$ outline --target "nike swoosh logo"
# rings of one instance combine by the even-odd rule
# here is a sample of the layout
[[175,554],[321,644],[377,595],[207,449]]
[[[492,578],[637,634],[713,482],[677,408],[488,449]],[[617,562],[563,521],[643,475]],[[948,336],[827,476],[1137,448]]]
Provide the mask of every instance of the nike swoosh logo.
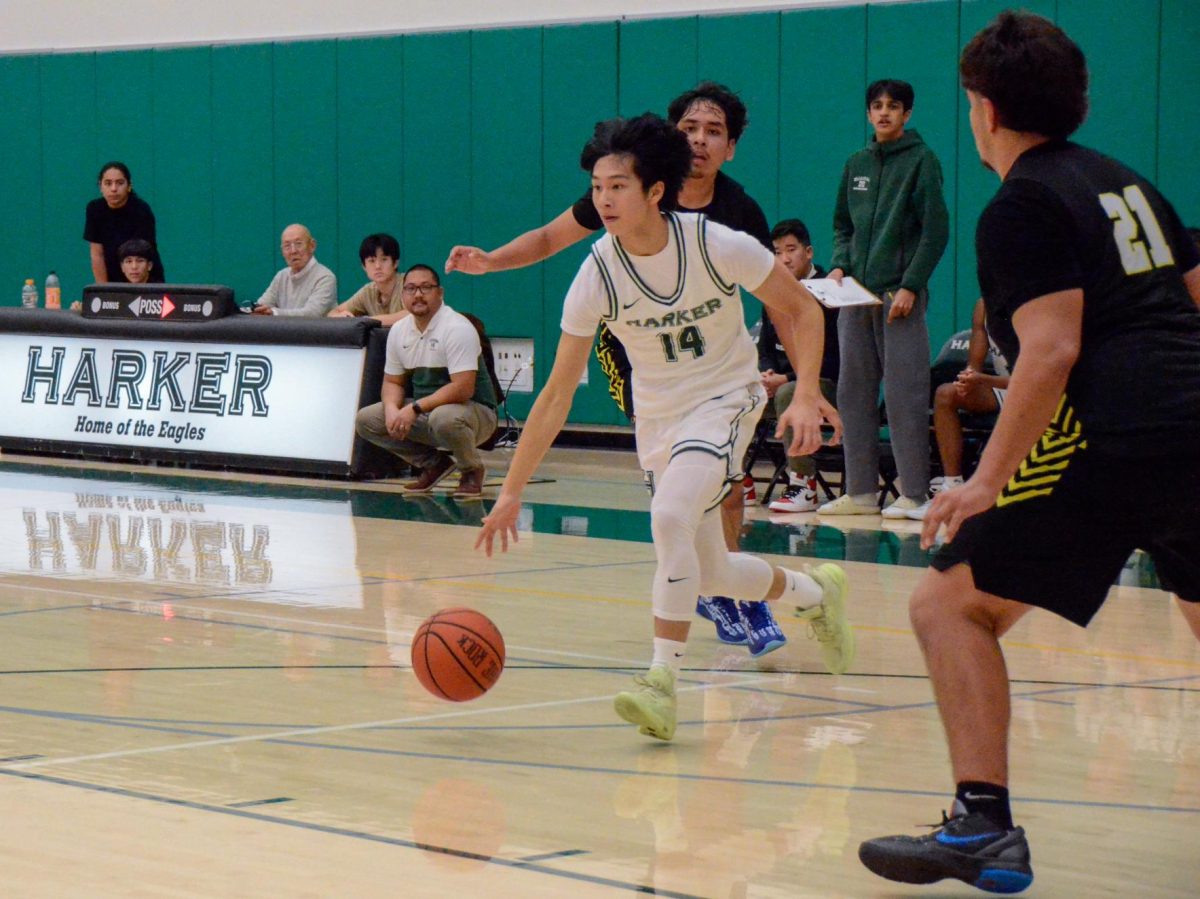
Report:
[[668,583],[676,583],[688,579],[687,577],[675,578],[668,577],[667,579]]
[[994,841],[1005,835],[998,831],[989,833],[967,836],[953,836],[943,833],[939,833],[936,837],[936,841],[945,845],[956,846],[966,846],[975,843],[981,843]]
[[636,305],[641,300],[636,299],[631,303],[627,304],[623,304],[623,310],[627,310],[631,308]]

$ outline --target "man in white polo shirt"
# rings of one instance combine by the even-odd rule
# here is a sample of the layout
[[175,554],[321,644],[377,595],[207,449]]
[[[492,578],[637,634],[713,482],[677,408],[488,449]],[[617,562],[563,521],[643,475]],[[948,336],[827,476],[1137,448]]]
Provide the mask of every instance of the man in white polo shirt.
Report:
[[392,326],[388,337],[381,402],[359,410],[355,428],[361,437],[402,458],[420,470],[418,478],[404,487],[411,493],[428,493],[457,464],[461,474],[454,496],[461,499],[481,499],[485,471],[478,447],[496,430],[496,396],[483,359],[479,333],[467,318],[445,305],[438,273],[430,267],[419,263],[405,272],[402,292],[404,305],[410,315]]

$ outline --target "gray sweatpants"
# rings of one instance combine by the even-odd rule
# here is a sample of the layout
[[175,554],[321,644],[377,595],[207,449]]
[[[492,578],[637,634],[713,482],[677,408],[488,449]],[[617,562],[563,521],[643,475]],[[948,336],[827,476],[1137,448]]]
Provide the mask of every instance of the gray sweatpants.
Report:
[[890,292],[881,306],[844,307],[839,314],[838,328],[841,359],[836,403],[843,422],[847,491],[854,496],[879,490],[879,389],[882,382],[893,451],[903,496],[923,500],[929,485],[929,429],[930,347],[926,321],[927,291],[920,292],[909,315],[887,324],[887,313],[891,305]]

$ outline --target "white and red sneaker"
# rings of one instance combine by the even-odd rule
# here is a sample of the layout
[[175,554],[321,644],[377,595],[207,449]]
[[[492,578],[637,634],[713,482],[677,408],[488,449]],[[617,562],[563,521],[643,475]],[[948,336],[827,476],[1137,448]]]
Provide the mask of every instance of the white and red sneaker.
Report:
[[789,475],[789,485],[780,498],[773,501],[769,504],[769,509],[774,512],[787,513],[798,513],[815,511],[818,507],[817,496],[817,485],[815,477],[798,477],[794,475]]

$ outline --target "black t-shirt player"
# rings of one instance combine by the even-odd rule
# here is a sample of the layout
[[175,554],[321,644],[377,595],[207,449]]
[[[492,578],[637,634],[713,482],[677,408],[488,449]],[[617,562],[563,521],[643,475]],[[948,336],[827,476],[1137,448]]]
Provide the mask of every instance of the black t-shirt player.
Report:
[[1057,291],[1082,289],[1084,298],[1080,353],[1067,383],[1066,400],[1081,428],[1081,435],[1094,448],[1141,456],[1180,452],[1180,443],[1200,441],[1200,312],[1181,276],[1200,264],[1200,254],[1172,207],[1149,182],[1118,161],[1068,141],[1051,141],[1023,152],[982,214],[977,231],[978,277],[986,306],[989,331],[1012,365],[1020,349],[1011,319],[1022,304]]

